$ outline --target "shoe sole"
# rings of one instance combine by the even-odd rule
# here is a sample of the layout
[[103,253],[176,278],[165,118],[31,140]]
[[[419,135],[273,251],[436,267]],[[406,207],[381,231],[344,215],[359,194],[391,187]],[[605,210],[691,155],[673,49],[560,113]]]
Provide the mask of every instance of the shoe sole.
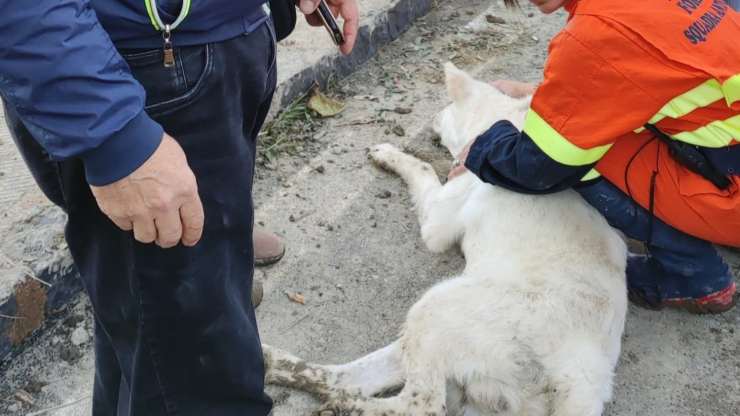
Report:
[[262,267],[271,265],[275,263],[276,263],[283,258],[285,253],[285,249],[283,249],[281,253],[278,255],[273,257],[257,258],[256,257],[254,261],[255,267]]
[[712,303],[699,304],[699,303],[687,301],[668,301],[657,304],[651,303],[638,294],[630,291],[628,295],[629,301],[636,306],[648,310],[659,311],[667,308],[685,311],[692,314],[701,315],[705,315],[720,314],[728,311],[734,308],[737,304],[740,293],[735,294],[730,302],[726,304]]

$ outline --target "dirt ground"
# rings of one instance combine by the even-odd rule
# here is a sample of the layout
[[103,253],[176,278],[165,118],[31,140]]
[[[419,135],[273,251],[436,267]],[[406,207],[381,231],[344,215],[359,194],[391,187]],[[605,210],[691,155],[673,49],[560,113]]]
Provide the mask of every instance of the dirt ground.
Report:
[[[529,7],[513,16],[491,1],[443,2],[398,40],[379,51],[378,55],[355,74],[336,82],[328,93],[347,105],[339,116],[318,120],[298,107],[297,120],[285,127],[287,142],[275,156],[262,153],[255,186],[256,221],[284,236],[289,244],[286,256],[278,265],[255,272],[265,286],[265,298],[257,313],[263,340],[312,360],[329,363],[348,361],[388,343],[396,337],[407,309],[426,288],[462,269],[463,260],[457,251],[434,256],[425,249],[419,237],[418,224],[404,186],[398,178],[373,167],[366,160],[366,147],[383,142],[391,142],[431,162],[441,176],[449,169],[450,159],[436,143],[429,126],[432,116],[447,103],[440,66],[449,59],[482,79],[511,78],[536,82],[541,76],[548,40],[562,26],[564,15],[542,16]],[[630,308],[616,380],[615,397],[605,413],[609,416],[653,416],[740,415],[740,309],[718,316],[700,317],[674,312],[651,312]],[[52,415],[88,415],[93,366],[90,309],[82,296],[8,365],[0,369],[0,415],[30,414],[63,405],[62,409],[41,413]],[[269,387],[269,392],[276,402],[275,416],[306,415],[318,404],[304,393]],[[740,272],[740,255],[726,252],[736,272]],[[286,294],[302,294],[306,304],[292,302]]]

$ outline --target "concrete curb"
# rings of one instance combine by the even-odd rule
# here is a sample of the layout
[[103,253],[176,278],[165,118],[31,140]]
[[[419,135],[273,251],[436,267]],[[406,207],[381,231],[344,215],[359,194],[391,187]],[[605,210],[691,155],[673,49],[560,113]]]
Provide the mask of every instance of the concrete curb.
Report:
[[49,319],[57,315],[60,311],[81,289],[81,282],[75,269],[63,238],[63,228],[67,217],[59,208],[49,205],[31,212],[24,221],[12,225],[6,233],[6,238],[0,245],[0,251],[3,255],[3,275],[10,276],[17,281],[9,294],[0,301],[0,361],[4,361],[12,356],[13,350],[36,332]]
[[399,0],[392,4],[386,11],[375,16],[371,22],[360,27],[354,51],[350,56],[343,56],[337,52],[326,54],[316,63],[295,74],[280,84],[276,92],[271,113],[273,115],[310,89],[313,84],[317,83],[322,86],[332,77],[344,77],[375,55],[378,49],[384,45],[394,40],[408,28],[413,21],[429,12],[434,4],[434,0]]
[[[4,259],[12,273],[19,273],[20,277],[8,295],[0,294],[0,363],[10,360],[21,345],[40,330],[47,320],[54,317],[82,289],[81,284],[62,236],[65,215],[55,206],[46,206],[39,209],[21,224],[13,224],[6,240],[0,245],[1,253],[14,254],[11,259]],[[343,56],[334,51],[326,54],[315,63],[306,67],[279,83],[274,99],[270,117],[307,91],[315,82],[322,86],[332,77],[344,77],[375,55],[379,48],[397,38],[418,18],[429,12],[434,4],[433,0],[397,0],[360,27],[355,52],[349,56]]]

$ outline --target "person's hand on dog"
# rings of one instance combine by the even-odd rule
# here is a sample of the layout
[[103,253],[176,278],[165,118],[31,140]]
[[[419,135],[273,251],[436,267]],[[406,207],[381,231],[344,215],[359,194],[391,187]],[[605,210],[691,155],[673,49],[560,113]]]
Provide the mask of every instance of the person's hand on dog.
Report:
[[492,87],[493,86],[503,93],[513,98],[522,98],[527,96],[533,94],[537,86],[531,83],[522,82],[511,80],[502,79],[491,82]]
[[[345,55],[350,53],[354,46],[357,36],[359,24],[359,12],[357,0],[326,0],[327,4],[335,16],[340,16],[344,19],[343,30],[343,34],[345,41],[340,47],[340,51]],[[314,13],[319,6],[320,0],[296,0],[296,4],[305,16],[308,23],[313,26],[322,26],[322,20]]]
[[447,177],[448,181],[453,179],[458,176],[464,173],[468,170],[465,166],[465,162],[469,153],[471,147],[474,141],[472,141],[466,145],[457,157]]

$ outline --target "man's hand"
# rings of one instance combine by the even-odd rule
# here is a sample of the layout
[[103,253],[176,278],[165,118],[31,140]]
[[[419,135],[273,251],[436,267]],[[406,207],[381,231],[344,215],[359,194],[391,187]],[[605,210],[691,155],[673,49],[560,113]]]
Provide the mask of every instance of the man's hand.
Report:
[[[335,16],[340,16],[344,19],[343,34],[345,41],[340,47],[340,51],[345,55],[350,53],[354,46],[357,36],[359,24],[359,12],[356,0],[326,0],[327,5],[329,6]],[[296,0],[296,3],[299,7],[302,13],[306,15],[306,19],[309,24],[313,26],[322,26],[321,18],[314,14],[319,5],[320,0]]]
[[503,93],[513,98],[522,98],[527,96],[533,94],[537,87],[535,84],[503,79],[491,82],[491,86],[492,85]]
[[465,166],[465,162],[466,160],[473,142],[472,141],[466,145],[458,156],[453,165],[448,175],[448,181],[468,171],[468,170]]
[[106,215],[122,230],[133,230],[135,239],[143,243],[155,242],[162,248],[173,247],[181,241],[185,246],[194,246],[202,236],[204,217],[203,207],[198,194],[195,177],[188,165],[184,152],[173,138],[165,134],[158,148],[147,161],[127,177],[108,185],[99,187],[91,186],[92,191],[102,212]]

